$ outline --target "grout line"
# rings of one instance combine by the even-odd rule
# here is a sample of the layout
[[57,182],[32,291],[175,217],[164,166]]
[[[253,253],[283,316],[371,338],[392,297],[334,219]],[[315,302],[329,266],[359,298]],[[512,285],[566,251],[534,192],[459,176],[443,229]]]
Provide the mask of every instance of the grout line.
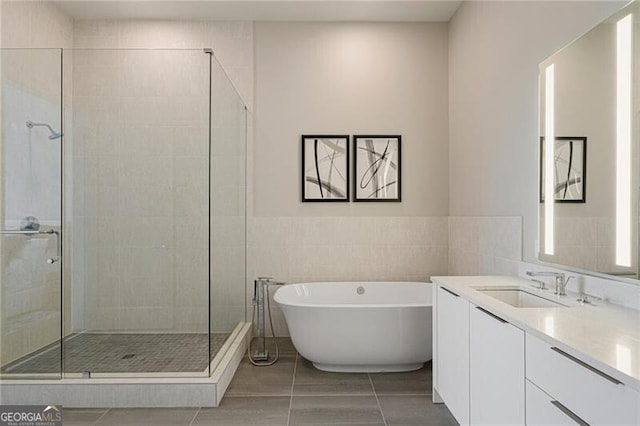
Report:
[[109,412],[111,408],[107,408],[103,414],[92,424],[97,425],[100,420],[102,420],[103,417],[105,417],[105,415]]
[[[311,393],[299,394],[295,396],[302,398],[303,397],[365,397],[372,396],[375,394],[373,393]],[[246,395],[225,395],[225,398],[256,398],[261,397],[270,398],[285,397],[290,395],[288,394],[248,394]],[[426,394],[396,394],[384,395],[384,394],[380,396],[431,396]]]
[[371,376],[371,374],[367,374],[371,385],[373,390],[373,393],[375,397],[377,404],[378,407],[383,420],[383,424],[388,425],[388,423],[386,420],[377,394]]
[[198,407],[198,408],[195,414],[191,420],[189,424],[189,426],[192,426],[193,424],[193,423],[197,417],[200,412],[202,407]]
[[296,373],[298,360],[298,354],[296,351],[296,360],[294,364],[293,376],[291,388],[290,403],[288,413],[287,421],[287,425],[290,426],[292,405],[293,403],[293,398],[295,382]]
[[331,397],[365,397],[374,396],[374,392],[370,393],[306,393],[294,395],[299,398],[305,398],[312,397],[316,398]]
[[414,396],[433,396],[433,394],[431,393],[380,393],[376,395],[387,397],[392,397],[399,396],[397,397]]
[[223,398],[256,398],[260,397],[271,398],[282,397],[286,397],[291,395],[291,393],[281,394],[267,394],[257,393],[255,394],[231,395],[229,395],[225,394]]

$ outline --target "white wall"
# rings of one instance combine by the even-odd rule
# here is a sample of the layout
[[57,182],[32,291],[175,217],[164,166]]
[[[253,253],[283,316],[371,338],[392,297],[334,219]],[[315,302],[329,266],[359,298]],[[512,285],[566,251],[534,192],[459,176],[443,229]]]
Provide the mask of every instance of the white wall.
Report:
[[514,215],[523,217],[523,255],[526,260],[534,260],[537,230],[538,152],[538,64],[560,48],[621,7],[623,2],[464,2],[450,23],[449,32],[449,66],[450,88],[449,144],[450,212],[451,216],[493,216]]
[[[255,23],[255,87],[256,91],[255,116],[255,188],[254,211],[256,216],[441,216],[447,214],[448,195],[447,172],[447,24],[441,23]],[[402,203],[300,203],[300,134],[402,134]]]
[[[249,279],[265,275],[289,282],[371,280],[403,280],[426,281],[430,276],[447,272],[448,211],[447,84],[447,25],[442,23],[255,23],[255,112],[254,217],[250,222],[249,255]],[[300,134],[402,134],[402,203],[301,203]],[[275,326],[279,335],[288,334],[279,310],[274,304]]]

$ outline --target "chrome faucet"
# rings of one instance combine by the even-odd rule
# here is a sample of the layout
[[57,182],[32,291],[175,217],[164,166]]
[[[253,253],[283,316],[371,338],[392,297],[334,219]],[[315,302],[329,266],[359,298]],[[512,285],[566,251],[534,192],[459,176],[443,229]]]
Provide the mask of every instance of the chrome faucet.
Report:
[[565,274],[556,272],[545,271],[543,272],[527,271],[526,274],[532,277],[555,277],[555,294],[561,296],[566,295],[566,286],[570,279],[575,277],[571,276],[565,280]]

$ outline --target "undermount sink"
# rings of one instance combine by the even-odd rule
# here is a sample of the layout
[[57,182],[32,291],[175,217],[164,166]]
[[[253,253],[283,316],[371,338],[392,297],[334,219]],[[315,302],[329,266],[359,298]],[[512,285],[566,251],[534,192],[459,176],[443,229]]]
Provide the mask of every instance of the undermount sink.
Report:
[[536,295],[521,289],[489,289],[486,288],[477,290],[482,293],[515,307],[522,308],[550,308],[569,307],[565,305]]

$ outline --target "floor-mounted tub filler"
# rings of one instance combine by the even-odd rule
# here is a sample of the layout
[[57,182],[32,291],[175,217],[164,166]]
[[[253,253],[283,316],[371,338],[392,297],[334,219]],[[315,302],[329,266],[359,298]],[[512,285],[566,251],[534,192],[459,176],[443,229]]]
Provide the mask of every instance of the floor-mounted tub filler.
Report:
[[393,372],[417,370],[432,358],[432,317],[431,284],[418,282],[334,282],[330,283],[303,283],[286,285],[275,292],[274,299],[283,311],[291,336],[292,341],[298,352],[320,370],[340,372]]

